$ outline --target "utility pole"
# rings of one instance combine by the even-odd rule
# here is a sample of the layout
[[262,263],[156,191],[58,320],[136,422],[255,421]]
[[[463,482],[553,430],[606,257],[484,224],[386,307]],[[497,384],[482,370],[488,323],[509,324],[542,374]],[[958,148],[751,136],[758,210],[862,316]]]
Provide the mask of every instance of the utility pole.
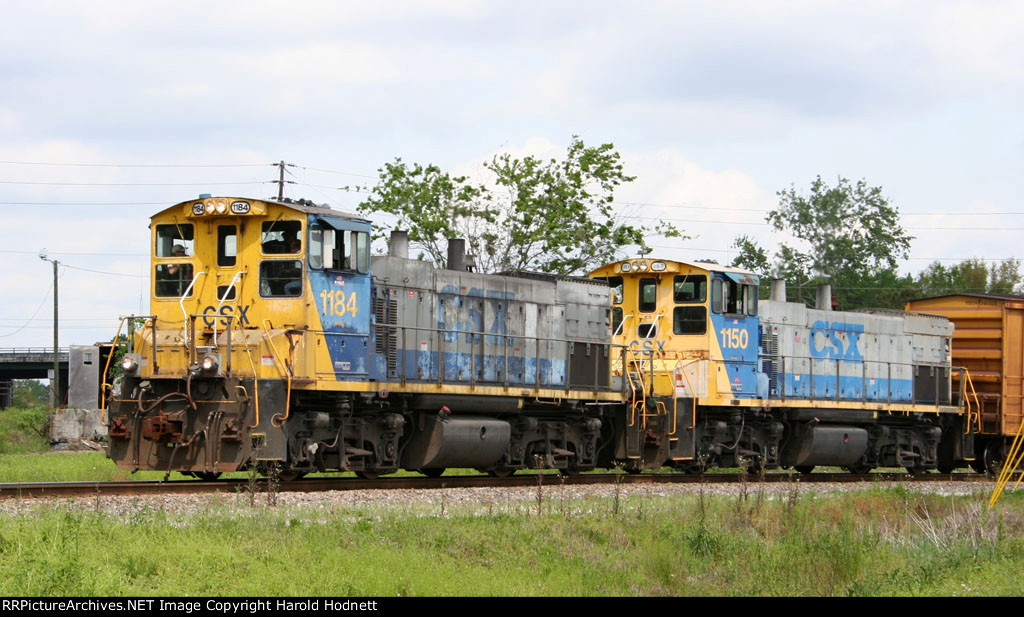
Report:
[[282,159],[279,164],[279,180],[278,182],[279,186],[278,201],[283,201],[283,187],[284,183],[285,163]]
[[45,250],[40,252],[39,259],[52,262],[53,266],[53,377],[51,381],[51,408],[55,411],[60,407],[59,356],[58,323],[58,267],[59,261],[54,259],[48,259]]

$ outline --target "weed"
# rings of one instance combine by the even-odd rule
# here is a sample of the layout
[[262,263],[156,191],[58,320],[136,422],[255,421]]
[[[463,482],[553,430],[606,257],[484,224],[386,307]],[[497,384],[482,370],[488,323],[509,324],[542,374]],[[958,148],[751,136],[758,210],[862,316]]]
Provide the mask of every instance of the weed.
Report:
[[280,467],[277,462],[270,462],[267,467],[267,505],[271,507],[276,507],[278,503],[279,493],[279,473]]
[[538,455],[534,455],[534,460],[537,471],[537,483],[536,494],[537,514],[539,517],[542,513],[543,497],[543,469],[541,465],[541,457]]
[[621,483],[624,465],[620,462],[616,462],[614,465],[615,471],[615,485],[614,500],[613,515],[617,517],[620,509],[621,487]]
[[245,491],[247,495],[250,508],[254,508],[256,504],[256,495],[258,491],[259,475],[256,462],[250,461],[247,472]]

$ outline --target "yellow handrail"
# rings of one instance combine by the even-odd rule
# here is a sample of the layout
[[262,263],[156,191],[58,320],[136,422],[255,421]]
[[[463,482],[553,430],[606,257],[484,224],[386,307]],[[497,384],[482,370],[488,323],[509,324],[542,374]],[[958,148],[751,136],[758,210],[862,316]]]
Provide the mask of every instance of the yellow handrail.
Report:
[[[1021,422],[1013,442],[1009,456],[1007,456],[1001,469],[992,494],[989,501],[989,507],[992,508],[1000,497],[1006,485],[1021,462],[1024,457],[1024,448],[1021,447],[1024,442],[1024,422]],[[1014,491],[1020,484],[1022,479],[1024,479],[1024,471],[1023,469],[1014,487]]]
[[116,334],[111,343],[111,352],[108,356],[101,379],[101,402],[100,406],[101,414],[101,426],[107,426],[105,413],[106,409],[106,388],[111,385],[106,383],[108,373],[111,362],[114,355],[114,350],[115,346],[125,322],[130,317],[126,316],[121,318]]
[[[974,419],[977,425],[975,432],[980,432],[981,428],[981,405],[968,370],[964,367],[963,371],[965,383],[965,396],[967,407],[967,420],[965,428],[965,435],[971,432],[971,403],[972,397],[974,402]],[[967,391],[969,386],[970,392]]]

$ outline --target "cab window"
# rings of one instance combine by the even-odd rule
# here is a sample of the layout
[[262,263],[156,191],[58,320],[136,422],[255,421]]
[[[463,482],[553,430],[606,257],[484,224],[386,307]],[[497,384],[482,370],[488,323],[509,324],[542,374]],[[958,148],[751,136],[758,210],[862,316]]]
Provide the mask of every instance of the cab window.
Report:
[[309,248],[308,263],[310,268],[319,269],[323,267],[324,248],[323,241],[323,230],[318,227],[311,227],[309,233]]
[[686,275],[682,276],[676,276],[674,280],[673,295],[675,303],[694,303],[698,302],[702,303],[706,301],[707,293],[707,277],[703,275]]
[[173,262],[156,264],[154,275],[154,296],[164,298],[180,298],[188,290],[193,278],[193,267],[189,259],[193,254],[194,244],[194,233],[192,224],[156,225],[156,245],[153,252],[157,258],[171,258]]
[[724,313],[737,315],[743,314],[744,304],[744,300],[743,296],[744,286],[738,284],[733,281],[723,281],[724,293],[723,303],[724,307]]
[[712,312],[717,313],[722,313],[734,315],[743,315],[756,316],[758,309],[758,289],[756,285],[743,285],[730,280],[724,280],[714,279],[712,283]]
[[194,233],[192,224],[172,224],[168,225],[157,225],[155,253],[155,257],[168,257],[194,254]]
[[297,297],[301,295],[302,287],[302,260],[289,260],[277,259],[261,261],[259,271],[259,288],[261,297]]
[[681,306],[675,308],[673,314],[673,333],[678,335],[697,334],[706,334],[706,314],[704,306]]
[[183,296],[188,289],[188,296],[193,295],[189,287],[193,278],[193,271],[191,263],[170,263],[155,265],[154,292],[156,297],[179,298]]
[[311,232],[311,255],[316,245],[322,248],[319,256],[315,259],[311,256],[310,266],[316,268],[324,268],[336,270],[353,270],[363,273],[369,272],[370,252],[369,234],[365,232],[359,232],[347,230],[321,229],[314,228]]
[[612,293],[612,302],[617,305],[622,304],[623,300],[624,284],[622,277],[609,277],[607,280]]
[[301,221],[294,221],[276,220],[262,223],[261,245],[263,254],[298,254],[301,250]]
[[230,267],[235,266],[237,254],[237,234],[235,225],[223,225],[218,227],[218,238],[217,261],[218,266],[223,267]]
[[657,279],[639,279],[639,304],[638,308],[640,312],[655,312],[657,305]]

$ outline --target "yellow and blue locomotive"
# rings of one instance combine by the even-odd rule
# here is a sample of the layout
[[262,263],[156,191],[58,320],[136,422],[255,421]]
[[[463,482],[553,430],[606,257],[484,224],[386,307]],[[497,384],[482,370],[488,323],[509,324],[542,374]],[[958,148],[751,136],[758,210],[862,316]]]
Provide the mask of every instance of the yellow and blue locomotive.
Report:
[[144,317],[123,362],[124,378],[110,396],[108,455],[123,469],[176,470],[206,478],[262,464],[279,464],[283,477],[295,477],[314,470],[351,470],[367,477],[404,468],[437,474],[450,467],[473,467],[500,475],[536,465],[572,470],[593,468],[598,460],[606,406],[622,400],[611,384],[608,295],[603,283],[566,277],[485,275],[468,271],[458,242],[451,243],[448,270],[408,257],[408,239],[396,235],[389,255],[370,256],[370,221],[311,203],[203,196],[171,207],[151,217],[152,314]]
[[721,265],[642,258],[610,264],[591,273],[591,277],[607,281],[612,290],[614,343],[628,348],[625,364],[617,372],[628,386],[627,417],[614,455],[637,469],[665,463],[688,471],[713,466],[760,468],[787,467],[808,471],[819,465],[838,466],[860,473],[876,467],[904,467],[914,472],[938,468],[947,472],[973,459],[973,427],[977,422],[961,393],[951,390],[950,346],[954,327],[945,317],[900,311],[833,312],[830,292],[819,293],[818,309],[785,300],[784,281],[774,281],[770,300],[759,299],[759,278],[749,272]]

